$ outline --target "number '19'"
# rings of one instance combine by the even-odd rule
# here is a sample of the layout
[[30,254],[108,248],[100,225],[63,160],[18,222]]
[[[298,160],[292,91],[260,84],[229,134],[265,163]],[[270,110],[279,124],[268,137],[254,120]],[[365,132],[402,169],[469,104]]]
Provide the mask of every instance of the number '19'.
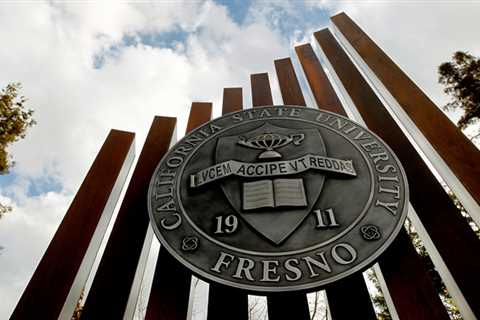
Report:
[[216,219],[216,229],[214,233],[217,234],[222,234],[226,233],[228,234],[232,233],[237,229],[238,225],[238,220],[236,216],[232,215],[227,215],[229,216],[217,216]]

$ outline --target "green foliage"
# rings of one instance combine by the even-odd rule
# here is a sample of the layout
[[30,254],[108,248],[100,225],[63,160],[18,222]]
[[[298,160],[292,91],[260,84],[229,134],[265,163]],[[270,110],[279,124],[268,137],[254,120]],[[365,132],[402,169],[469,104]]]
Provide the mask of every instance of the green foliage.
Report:
[[[19,96],[18,92],[21,88],[20,83],[11,83],[0,91],[0,175],[8,173],[9,168],[13,165],[7,151],[7,147],[12,143],[25,137],[27,128],[35,124],[35,122],[32,118],[33,111],[25,109],[26,98],[23,96]],[[12,209],[11,207],[4,205],[0,203],[0,217]]]
[[438,67],[439,79],[439,83],[445,85],[444,92],[452,97],[452,101],[443,107],[446,110],[454,110],[459,108],[464,110],[464,114],[457,123],[460,129],[464,129],[470,125],[476,123],[480,118],[480,59],[473,56],[465,52],[459,51],[454,53],[452,62],[447,62],[443,63]]
[[81,314],[83,310],[84,304],[84,290],[83,288],[79,299],[76,306],[73,314],[71,318],[71,320],[77,320],[81,319]]
[[[455,304],[433,263],[417,232],[408,218],[405,223],[405,228],[418,254],[421,258],[432,281],[433,285],[443,304],[450,318],[454,320],[461,320],[463,319],[458,308]],[[367,276],[376,289],[372,293],[372,299],[378,319],[385,320],[391,320],[391,316],[388,310],[387,304],[381,289],[380,284],[372,267],[371,269],[367,270]],[[471,221],[471,217],[467,215],[465,210],[453,193],[448,192],[452,199],[469,223],[471,223],[472,228],[480,238],[480,232],[477,226]]]
[[4,205],[1,203],[0,204],[0,218],[8,212],[12,210],[12,208],[10,206]]
[[414,228],[410,220],[406,219],[405,225],[407,232],[417,252],[425,264],[426,270],[430,277],[432,281],[435,290],[439,296],[443,304],[446,309],[450,319],[457,320],[461,320],[463,319],[458,308],[455,304],[432,261],[418,234]]
[[371,296],[377,318],[377,319],[382,320],[392,320],[391,314],[388,309],[387,303],[383,294],[379,281],[375,272],[373,268],[367,269],[367,274],[368,278],[375,287],[375,292],[371,293]]
[[470,226],[477,236],[478,237],[480,238],[480,228],[476,224],[472,218],[467,212],[459,200],[454,193],[449,190],[447,190],[449,196],[455,205],[460,211],[462,215]]
[[0,93],[0,174],[5,174],[11,166],[10,160],[6,148],[7,150],[8,145],[20,139],[24,138],[28,127],[32,126],[35,122],[32,118],[33,110],[25,110],[26,97],[22,96],[18,97],[18,92],[21,88],[20,83],[10,83]]

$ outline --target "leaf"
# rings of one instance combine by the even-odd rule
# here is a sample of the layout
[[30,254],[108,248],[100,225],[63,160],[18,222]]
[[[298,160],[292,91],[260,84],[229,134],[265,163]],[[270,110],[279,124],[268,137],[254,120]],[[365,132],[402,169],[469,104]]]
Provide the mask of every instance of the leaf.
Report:
[[444,110],[451,111],[458,109],[462,109],[464,113],[457,123],[460,129],[464,129],[471,125],[480,119],[480,59],[466,52],[458,51],[453,54],[451,62],[444,62],[438,67],[439,83],[445,85],[444,92],[453,99],[443,107]]
[[36,123],[33,119],[33,110],[24,108],[27,100],[24,96],[18,97],[18,92],[21,88],[20,83],[10,83],[5,88],[0,91],[0,174],[6,174],[13,164],[7,151],[8,145],[25,137],[27,129]]

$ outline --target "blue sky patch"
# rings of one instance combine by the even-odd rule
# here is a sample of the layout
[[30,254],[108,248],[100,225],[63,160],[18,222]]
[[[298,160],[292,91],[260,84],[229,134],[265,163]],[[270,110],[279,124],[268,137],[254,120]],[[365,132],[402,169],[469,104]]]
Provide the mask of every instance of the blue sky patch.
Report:
[[178,43],[185,43],[188,37],[191,33],[182,30],[179,28],[172,31],[157,33],[149,32],[130,34],[124,35],[120,43],[115,44],[93,56],[93,67],[96,69],[100,69],[105,63],[107,59],[114,58],[119,56],[123,48],[133,46],[140,44],[156,48],[166,48],[175,49]]
[[0,175],[0,192],[1,190],[3,194],[5,190],[6,192],[6,188],[14,182],[18,175],[14,172],[10,172],[10,173],[2,175]]
[[169,48],[174,49],[177,43],[185,43],[190,33],[182,30],[179,27],[178,29],[171,31],[159,33],[139,33],[134,36],[124,36],[122,43],[126,46],[131,46],[140,43],[148,46],[162,48]]
[[34,197],[49,192],[58,192],[62,191],[63,187],[62,183],[58,180],[50,176],[46,176],[42,177],[33,179],[29,179],[29,186],[27,192],[27,197]]
[[223,6],[227,7],[230,16],[236,23],[240,25],[244,23],[246,17],[249,9],[252,3],[252,0],[215,0],[214,2]]
[[[266,18],[266,22],[270,28],[276,29],[286,39],[291,41],[293,36],[297,38],[302,36],[311,29],[319,29],[329,25],[329,18],[333,13],[329,10],[325,8],[313,6],[307,6],[301,2],[292,2],[290,7],[286,8],[282,3],[247,0],[216,0],[213,2],[226,7],[229,15],[238,25],[246,25],[254,21],[252,19],[254,12],[261,10]],[[189,32],[176,25],[174,29],[166,32],[140,32],[124,35],[121,41],[100,52],[93,57],[93,67],[98,70],[104,65],[107,59],[118,57],[123,48],[133,46],[140,44],[156,48],[165,48],[176,49],[179,43],[183,44],[187,41],[188,36],[197,32],[201,32],[201,26],[195,32]]]
[[[28,178],[27,197],[33,197],[38,196],[50,192],[61,192],[63,188],[63,184],[54,176],[44,176],[36,178]],[[15,172],[13,171],[7,174],[0,176],[0,189],[2,193],[9,196],[14,198],[15,195],[8,188],[17,183],[18,183],[17,179],[23,179]]]
[[94,55],[93,60],[93,67],[96,69],[100,69],[105,63],[107,58],[115,57],[119,55],[121,51],[122,43],[121,43],[109,47],[108,49],[104,50],[98,54]]

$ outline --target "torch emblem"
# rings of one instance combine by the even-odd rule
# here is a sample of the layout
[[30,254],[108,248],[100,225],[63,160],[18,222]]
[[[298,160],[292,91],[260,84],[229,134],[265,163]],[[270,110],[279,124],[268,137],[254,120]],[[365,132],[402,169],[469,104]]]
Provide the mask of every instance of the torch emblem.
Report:
[[264,133],[253,137],[249,139],[243,136],[239,137],[240,139],[237,143],[243,146],[256,149],[265,150],[258,157],[258,159],[272,159],[281,158],[282,156],[280,153],[274,150],[275,149],[285,146],[293,142],[294,145],[300,145],[305,137],[303,133],[300,133],[287,135],[279,133]]

